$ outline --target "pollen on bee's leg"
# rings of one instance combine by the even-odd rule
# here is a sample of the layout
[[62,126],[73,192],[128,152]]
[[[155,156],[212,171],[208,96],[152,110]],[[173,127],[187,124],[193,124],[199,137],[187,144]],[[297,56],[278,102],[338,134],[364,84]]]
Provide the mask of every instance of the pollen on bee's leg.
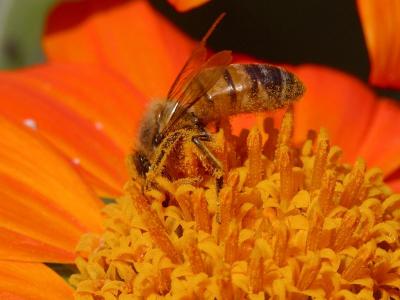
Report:
[[131,186],[127,186],[127,190],[135,208],[140,216],[142,221],[145,225],[153,240],[164,253],[170,258],[173,263],[182,263],[182,258],[180,254],[174,246],[169,238],[168,234],[164,226],[161,221],[157,215],[152,209],[150,205],[144,196],[138,193],[136,189]]
[[340,205],[348,208],[352,207],[355,203],[354,203],[358,198],[359,193],[362,186],[364,182],[365,170],[365,163],[362,159],[358,159],[355,164],[347,179],[347,183],[345,183],[344,188],[340,200]]
[[193,144],[194,143],[184,143],[183,146],[183,165],[185,169],[185,172],[188,177],[195,177],[198,175],[198,171],[199,165],[197,157],[195,154],[195,150]]
[[222,128],[214,135],[213,142],[210,142],[208,147],[209,147],[211,151],[215,154],[216,158],[218,159],[221,166],[223,175],[228,168],[229,166],[228,160],[229,161],[227,148],[225,132]]
[[249,166],[249,170],[247,180],[247,186],[253,187],[259,182],[260,182],[263,176],[262,148],[262,138],[260,132],[255,126],[250,132],[247,139],[248,156]]
[[313,168],[311,184],[311,191],[318,189],[320,187],[322,178],[325,171],[327,159],[329,151],[329,142],[328,135],[325,129],[321,128],[318,138],[317,143],[317,150],[315,156],[314,164]]

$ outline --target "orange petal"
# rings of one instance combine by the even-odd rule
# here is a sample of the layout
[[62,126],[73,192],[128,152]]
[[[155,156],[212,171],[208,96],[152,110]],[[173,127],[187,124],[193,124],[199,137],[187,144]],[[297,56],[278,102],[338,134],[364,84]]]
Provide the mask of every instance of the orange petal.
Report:
[[387,182],[390,187],[391,187],[394,192],[399,193],[400,193],[400,179],[395,179],[397,180],[392,180],[388,182]]
[[176,10],[180,12],[184,12],[200,6],[210,1],[211,0],[168,0],[168,1]]
[[3,108],[1,114],[18,123],[30,126],[52,143],[73,161],[81,166],[94,180],[90,180],[99,193],[109,195],[117,195],[127,178],[124,160],[131,147],[135,125],[143,108],[143,99],[121,79],[108,75],[99,68],[90,67],[93,75],[89,75],[89,67],[67,66],[52,66],[17,72],[0,73],[0,106]]
[[108,3],[118,3],[114,5],[108,5],[96,0],[83,0],[85,1],[63,3],[54,10],[49,19],[47,33],[44,40],[44,46],[48,59],[52,61],[95,63],[102,64],[119,72],[134,82],[141,92],[150,97],[159,97],[165,95],[174,78],[189,55],[193,46],[193,42],[177,29],[159,13],[152,8],[148,1],[143,0],[129,1],[104,1]]
[[377,166],[383,169],[384,173],[388,175],[400,168],[400,105],[397,103],[389,99],[382,99],[378,101],[374,110],[373,118],[370,120],[368,130],[365,134],[363,141],[360,145],[359,155],[365,158],[370,166]]
[[55,300],[53,299],[73,300],[73,290],[65,281],[49,268],[44,265],[35,263],[10,262],[0,261],[0,299],[7,300]]
[[357,0],[358,8],[363,28],[371,64],[370,82],[375,85],[382,87],[396,88],[400,88],[400,2],[397,0],[389,0],[373,1]]
[[298,142],[304,140],[309,129],[319,130],[320,127],[325,127],[328,131],[329,136],[332,144],[341,146],[344,151],[344,158],[348,161],[353,161],[357,156],[359,147],[365,136],[372,115],[375,111],[376,102],[374,98],[374,94],[363,84],[357,79],[339,71],[323,67],[308,65],[298,67],[295,71],[306,87],[306,92],[304,97],[295,105],[295,140]]
[[60,153],[37,134],[21,126],[17,126],[0,117],[0,180],[1,184],[0,197],[0,259],[12,260],[63,262],[72,262],[74,255],[74,247],[83,233],[101,230],[101,218],[100,213],[101,203],[74,169],[72,164]]
[[20,70],[16,76],[26,85],[28,85],[44,94],[69,107],[92,122],[96,129],[100,130],[106,134],[114,143],[126,153],[131,150],[132,142],[138,123],[142,116],[146,101],[145,96],[139,93],[137,89],[127,81],[127,79],[111,71],[98,66],[88,65],[62,64],[52,64],[45,67],[36,67]]

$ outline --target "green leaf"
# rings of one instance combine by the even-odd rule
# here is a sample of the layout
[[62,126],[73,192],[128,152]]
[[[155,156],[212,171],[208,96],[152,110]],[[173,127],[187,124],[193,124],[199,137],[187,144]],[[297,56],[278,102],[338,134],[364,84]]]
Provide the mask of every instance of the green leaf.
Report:
[[0,68],[5,68],[9,69],[42,62],[44,58],[41,46],[41,38],[44,25],[45,19],[50,8],[57,0],[0,0]]

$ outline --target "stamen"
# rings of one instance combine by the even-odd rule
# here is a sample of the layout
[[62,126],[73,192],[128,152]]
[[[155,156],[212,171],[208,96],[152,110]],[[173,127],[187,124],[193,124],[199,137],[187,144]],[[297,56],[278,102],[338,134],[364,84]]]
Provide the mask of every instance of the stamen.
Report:
[[278,137],[277,146],[277,150],[279,150],[280,146],[284,145],[289,146],[291,142],[292,134],[293,136],[294,120],[294,115],[293,106],[290,106],[285,113],[283,118],[282,121],[281,126]]
[[314,251],[318,249],[322,234],[323,222],[323,216],[317,205],[315,205],[310,209],[309,220],[309,226],[306,245],[308,250]]
[[193,214],[192,210],[192,206],[190,200],[190,195],[194,190],[195,189],[191,186],[183,185],[177,189],[175,198],[182,212],[183,217],[185,221],[190,221],[193,219],[192,214]]
[[221,129],[216,135],[215,139],[214,140],[214,152],[215,154],[218,158],[221,164],[222,168],[222,175],[224,175],[229,166],[229,159],[227,149],[227,145],[225,132]]
[[315,157],[314,165],[313,169],[311,185],[311,191],[315,190],[319,188],[321,183],[321,180],[325,171],[325,168],[329,151],[329,141],[327,133],[325,129],[321,128],[317,143],[318,144],[317,151]]
[[221,299],[224,300],[228,300],[235,299],[235,295],[237,299],[240,299],[238,293],[234,293],[232,285],[232,282],[230,278],[230,274],[228,274],[228,276],[223,278],[221,281]]
[[160,220],[157,215],[151,208],[146,199],[140,193],[135,185],[136,184],[131,184],[126,188],[129,192],[130,197],[133,202],[135,208],[140,216],[142,221],[145,225],[147,229],[152,237],[155,243],[165,252],[172,262],[178,264],[182,262],[182,258],[180,254],[171,242],[166,231],[164,226]]
[[294,192],[293,188],[294,184],[293,173],[293,167],[291,159],[289,147],[285,146],[281,146],[279,153],[279,159],[280,181],[280,187],[281,207],[284,211],[288,208]]
[[227,232],[229,228],[229,224],[231,223],[232,213],[232,189],[229,187],[225,187],[220,191],[221,207],[221,223],[219,229],[219,240],[224,240],[226,236]]
[[278,222],[274,225],[275,229],[274,246],[274,259],[279,267],[285,265],[286,261],[286,255],[287,247],[288,235],[287,228],[286,224],[281,221],[279,222]]
[[334,242],[332,246],[335,251],[339,251],[346,248],[350,243],[352,239],[353,232],[354,232],[359,222],[360,216],[360,211],[356,208],[347,211],[343,217],[341,224],[337,230]]
[[224,133],[224,150],[225,148],[224,154],[224,158],[226,161],[225,165],[226,167],[225,171],[226,170],[236,167],[238,164],[238,155],[235,149],[236,147],[236,138],[232,133],[232,126],[229,120],[229,118],[222,118],[222,119],[219,124],[222,130],[220,131]]
[[356,255],[346,269],[342,273],[343,278],[349,281],[353,281],[363,276],[369,276],[367,267],[366,263],[372,258],[375,253],[376,249],[376,245],[373,241],[360,248]]
[[239,243],[238,238],[239,240],[239,232],[238,223],[234,222],[230,224],[229,233],[225,243],[225,252],[224,256],[227,263],[231,264],[237,260],[238,260]]
[[347,183],[345,184],[343,192],[340,200],[340,204],[345,207],[349,208],[353,206],[357,200],[360,189],[364,181],[365,169],[365,164],[362,159],[358,159],[351,172],[349,175]]
[[160,295],[164,295],[170,290],[171,284],[171,269],[167,268],[169,269],[164,269],[160,270],[159,275],[156,281],[157,290]]
[[317,277],[321,267],[321,261],[320,257],[316,254],[311,254],[309,259],[305,262],[302,268],[296,285],[299,290],[307,290]]
[[198,230],[202,230],[206,232],[211,232],[211,226],[208,212],[207,203],[204,197],[204,194],[202,189],[196,189],[193,194],[192,197],[193,204],[194,210],[194,217],[196,224]]
[[333,200],[335,190],[336,180],[336,176],[335,172],[331,170],[327,170],[323,176],[322,181],[321,187],[318,196],[318,203],[321,208],[321,211],[323,215],[327,215],[330,211],[335,205],[334,201]]
[[253,187],[259,182],[260,182],[263,176],[262,149],[261,139],[262,139],[260,132],[255,126],[250,132],[247,141],[248,154],[249,166],[249,171],[247,181],[248,186]]
[[186,246],[186,251],[193,273],[196,274],[203,272],[207,272],[200,252],[197,246],[197,242],[193,237],[188,243],[187,248]]
[[250,289],[252,293],[256,294],[263,289],[263,270],[264,272],[263,265],[263,260],[260,254],[260,251],[257,246],[255,246],[250,257],[250,260],[248,268],[249,272],[248,276],[249,276]]

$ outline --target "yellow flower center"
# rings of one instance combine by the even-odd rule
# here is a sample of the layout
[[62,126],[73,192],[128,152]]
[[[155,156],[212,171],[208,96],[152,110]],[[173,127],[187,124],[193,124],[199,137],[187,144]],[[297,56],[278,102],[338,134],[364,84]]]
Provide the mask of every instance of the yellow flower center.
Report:
[[204,161],[190,145],[183,145],[183,155],[179,161],[180,167],[184,166],[187,177],[171,182],[166,177],[158,178],[159,190],[152,190],[143,195],[140,183],[133,181],[127,182],[124,195],[104,209],[106,230],[100,237],[92,234],[83,237],[77,248],[78,257],[76,261],[79,273],[72,276],[70,281],[76,288],[76,299],[158,299],[162,297],[173,299],[315,299],[398,299],[400,295],[400,195],[392,193],[382,181],[383,176],[378,169],[367,170],[363,161],[359,160],[352,166],[338,162],[342,151],[337,147],[330,147],[326,131],[321,129],[316,139],[310,137],[301,148],[292,147],[293,113],[290,108],[284,117],[279,134],[276,130],[255,128],[238,136],[232,135],[227,124],[215,135],[214,142],[210,145],[225,167],[224,186],[218,193]]

